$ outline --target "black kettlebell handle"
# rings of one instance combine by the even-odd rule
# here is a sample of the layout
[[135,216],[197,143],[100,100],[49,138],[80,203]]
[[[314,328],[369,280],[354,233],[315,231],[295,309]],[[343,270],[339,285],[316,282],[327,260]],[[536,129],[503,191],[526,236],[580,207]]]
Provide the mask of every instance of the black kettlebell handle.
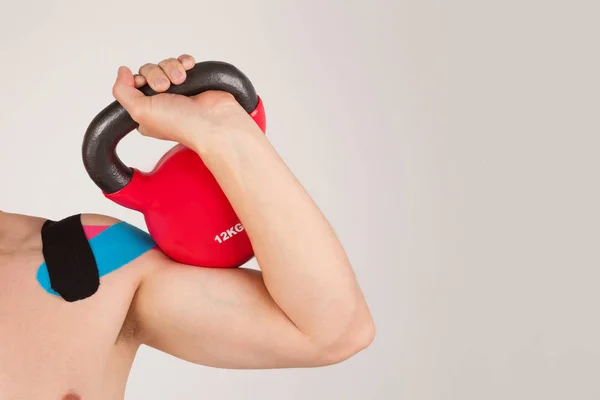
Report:
[[[133,171],[120,160],[116,153],[116,148],[119,142],[129,133],[140,126],[131,117],[121,104],[115,101],[98,114],[92,121],[87,130],[83,141],[82,152],[85,167],[90,177],[105,194],[115,193],[128,185],[133,176]],[[199,62],[191,69],[187,71],[187,77],[183,84],[170,86],[166,93],[178,94],[186,96],[193,96],[209,90],[225,91],[231,93],[243,108],[249,113],[253,112],[258,104],[258,96],[250,80],[238,69],[231,64],[215,61]],[[158,94],[147,85],[139,89],[146,95],[150,96]]]

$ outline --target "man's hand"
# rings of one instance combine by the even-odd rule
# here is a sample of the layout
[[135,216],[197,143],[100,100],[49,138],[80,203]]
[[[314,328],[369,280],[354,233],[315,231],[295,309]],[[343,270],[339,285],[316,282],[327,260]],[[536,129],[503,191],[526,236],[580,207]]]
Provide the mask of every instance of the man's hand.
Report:
[[[119,68],[117,78],[113,88],[113,95],[139,125],[138,131],[145,136],[177,142],[192,148],[200,146],[199,151],[204,151],[215,139],[219,140],[218,133],[224,130],[236,130],[245,131],[258,128],[252,119],[230,93],[211,91],[190,97],[164,93],[172,85],[178,85],[185,81],[187,71],[194,67],[195,61],[193,57],[188,55],[182,55],[177,58],[166,59],[157,64],[148,63],[141,67],[137,75],[133,75],[130,69],[124,66]],[[147,84],[160,95],[145,96],[138,88]]]
[[251,118],[230,94],[210,91],[193,98],[163,93],[147,98],[136,88],[148,82],[157,92],[166,90],[169,84],[181,84],[185,78],[185,71],[194,65],[192,57],[183,56],[176,60],[172,59],[142,67],[137,78],[127,68],[121,67],[114,89],[115,97],[141,126],[141,132],[148,136],[179,142],[196,151],[219,183],[244,226],[251,241],[261,272],[245,269],[218,270],[186,266],[175,263],[158,252],[151,261],[151,272],[142,279],[132,305],[132,318],[137,324],[141,342],[195,363],[230,368],[276,368],[326,365],[342,361],[368,346],[375,336],[373,321],[344,250],[326,219]]

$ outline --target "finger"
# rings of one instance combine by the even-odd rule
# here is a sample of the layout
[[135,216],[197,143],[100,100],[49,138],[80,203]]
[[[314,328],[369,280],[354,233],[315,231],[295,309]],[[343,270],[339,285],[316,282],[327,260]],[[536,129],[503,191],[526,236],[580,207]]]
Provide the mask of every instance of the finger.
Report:
[[170,86],[170,82],[168,78],[162,69],[158,65],[149,63],[142,66],[139,71],[139,75],[143,76],[146,80],[149,85],[154,91],[159,92],[163,92],[167,90]]
[[148,99],[145,95],[135,87],[135,83],[133,75],[129,68],[123,66],[119,68],[116,80],[113,86],[113,95],[118,102],[127,110],[134,120],[138,121],[139,118],[149,106]]
[[185,69],[185,70],[189,70],[194,67],[196,63],[195,59],[191,55],[185,54],[184,54],[180,56],[179,55],[178,59]]
[[138,88],[139,88],[147,84],[146,78],[144,76],[136,74],[134,77],[135,87]]
[[173,84],[180,84],[184,82],[186,78],[186,70],[178,59],[170,58],[164,60],[159,63],[160,68],[162,69],[169,78]]

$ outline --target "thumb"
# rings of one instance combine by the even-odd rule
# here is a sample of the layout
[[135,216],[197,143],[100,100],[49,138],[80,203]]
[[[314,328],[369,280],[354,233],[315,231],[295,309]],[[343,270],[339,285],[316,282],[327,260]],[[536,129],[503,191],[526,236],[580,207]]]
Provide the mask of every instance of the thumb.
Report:
[[133,75],[130,69],[124,66],[121,66],[118,71],[117,77],[113,87],[113,95],[118,102],[127,110],[134,120],[138,122],[137,118],[148,108],[150,99],[141,92],[140,90],[136,89]]

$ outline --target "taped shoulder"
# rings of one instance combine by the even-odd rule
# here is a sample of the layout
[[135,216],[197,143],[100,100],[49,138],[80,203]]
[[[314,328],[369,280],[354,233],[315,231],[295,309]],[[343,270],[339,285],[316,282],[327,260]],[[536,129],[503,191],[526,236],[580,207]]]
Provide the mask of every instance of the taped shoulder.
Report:
[[133,225],[105,216],[90,214],[79,214],[57,222],[48,220],[42,231],[45,261],[38,270],[37,279],[41,286],[51,294],[60,296],[69,301],[82,300],[96,293],[100,284],[100,278],[126,265],[156,246],[149,234]]

